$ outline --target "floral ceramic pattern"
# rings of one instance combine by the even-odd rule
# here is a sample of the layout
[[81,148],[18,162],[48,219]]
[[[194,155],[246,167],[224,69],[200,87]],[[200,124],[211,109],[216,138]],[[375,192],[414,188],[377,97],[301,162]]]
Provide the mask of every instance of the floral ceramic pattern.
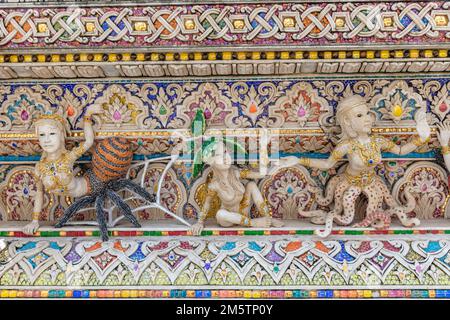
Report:
[[445,107],[448,99],[448,82],[447,78],[418,80],[413,78],[396,79],[384,80],[375,79],[359,80],[323,80],[295,79],[280,81],[248,80],[174,81],[135,81],[131,84],[127,81],[106,81],[94,84],[75,82],[56,84],[41,82],[35,85],[27,85],[20,82],[0,87],[0,131],[23,131],[30,127],[31,121],[41,112],[55,111],[65,115],[73,129],[80,129],[83,114],[89,105],[100,104],[106,113],[96,119],[100,124],[103,131],[151,129],[186,129],[198,107],[203,110],[209,126],[220,128],[297,128],[302,127],[321,128],[328,133],[334,122],[334,109],[341,98],[355,93],[365,96],[377,118],[376,125],[406,126],[410,124],[417,108],[429,110],[432,124],[443,119],[450,111]]
[[428,219],[445,216],[444,215],[445,206],[449,188],[446,171],[439,166],[438,165],[429,163],[425,165],[426,162],[416,162],[416,163],[408,167],[402,178],[397,181],[393,189],[394,194],[397,198],[407,183],[412,186],[413,193],[416,199],[416,205],[414,212],[420,219]]
[[12,240],[7,242],[8,258],[0,264],[0,285],[14,288],[40,286],[49,288],[59,286],[83,287],[152,286],[169,286],[173,288],[185,286],[226,287],[242,286],[246,287],[269,286],[275,288],[290,286],[312,286],[316,288],[326,287],[331,288],[367,286],[399,286],[403,288],[413,288],[423,286],[450,286],[450,263],[449,256],[450,244],[448,240],[343,240],[317,241],[291,238],[275,239],[251,239],[233,240],[218,238],[214,239],[131,240],[119,239],[103,243],[90,240]]

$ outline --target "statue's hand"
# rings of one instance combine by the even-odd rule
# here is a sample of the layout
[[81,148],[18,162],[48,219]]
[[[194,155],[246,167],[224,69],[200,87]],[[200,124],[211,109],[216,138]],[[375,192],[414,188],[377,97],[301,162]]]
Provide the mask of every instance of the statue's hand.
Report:
[[39,229],[39,222],[37,220],[33,220],[22,229],[23,234],[32,235]]
[[197,223],[191,226],[190,231],[191,231],[193,235],[197,236],[201,235],[201,233],[204,227],[204,224],[201,222],[197,222]]
[[415,115],[416,125],[416,129],[418,133],[418,134],[423,141],[429,138],[431,131],[430,127],[427,121],[426,114],[423,110],[418,110]]
[[438,132],[437,137],[439,142],[441,146],[448,146],[450,138],[450,123],[448,122],[444,122],[446,123],[439,124],[437,125],[438,129]]

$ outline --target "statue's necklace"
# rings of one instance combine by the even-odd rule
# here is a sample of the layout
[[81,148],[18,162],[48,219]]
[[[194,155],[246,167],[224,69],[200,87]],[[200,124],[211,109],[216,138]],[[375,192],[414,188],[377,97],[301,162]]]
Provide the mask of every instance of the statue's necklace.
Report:
[[380,160],[380,158],[377,146],[375,139],[374,140],[372,136],[367,144],[363,144],[357,140],[356,139],[352,140],[352,151],[357,151],[359,155],[365,164],[371,166],[378,163]]
[[55,176],[59,173],[63,172],[64,173],[70,174],[71,172],[70,167],[68,161],[66,152],[63,152],[60,157],[54,160],[47,160],[47,159],[40,161],[42,173],[46,175]]
[[[53,186],[46,186],[47,191],[54,192],[56,191],[63,194],[67,192],[67,188],[73,178],[71,166],[69,160],[67,156],[67,152],[63,152],[60,157],[54,160],[47,160],[47,159],[39,161],[39,169],[41,177],[49,177],[52,182]],[[71,176],[71,179],[64,181],[59,177],[59,173],[65,173]]]

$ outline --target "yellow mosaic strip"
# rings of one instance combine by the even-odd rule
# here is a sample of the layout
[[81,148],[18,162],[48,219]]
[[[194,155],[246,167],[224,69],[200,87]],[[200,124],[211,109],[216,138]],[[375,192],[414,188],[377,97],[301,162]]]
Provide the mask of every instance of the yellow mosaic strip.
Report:
[[[416,128],[412,127],[409,127],[405,128],[372,128],[372,133],[383,133],[381,134],[390,133],[405,133],[416,132]],[[437,131],[438,130],[434,127],[431,127],[431,131],[432,133],[436,133]]]
[[[100,131],[96,132],[96,137],[109,137],[113,136],[130,137],[169,137],[174,133],[170,131],[125,131],[119,132]],[[253,135],[257,135],[260,129],[211,129],[206,131],[206,135]],[[269,134],[290,135],[321,134],[325,133],[319,128],[313,129],[304,129],[301,128],[297,129],[269,129]],[[371,133],[379,133],[383,134],[396,133],[415,133],[416,129],[412,126],[407,128],[373,128]],[[6,133],[0,133],[0,138],[23,139],[35,139],[37,138],[34,133],[13,133],[10,132]],[[85,134],[81,131],[79,132],[72,132],[67,136],[72,137],[81,137]],[[187,137],[191,136],[189,131],[180,130],[179,133],[183,134]],[[436,128],[431,128],[432,133],[436,133]]]
[[309,60],[352,59],[393,59],[446,58],[450,57],[450,50],[444,49],[406,49],[404,50],[351,50],[329,51],[247,51],[233,52],[229,51],[223,52],[192,52],[142,53],[78,53],[56,54],[4,54],[0,55],[0,63],[57,63],[66,62],[70,63],[77,62],[118,62],[171,61],[198,61],[257,60],[300,60],[304,59]]

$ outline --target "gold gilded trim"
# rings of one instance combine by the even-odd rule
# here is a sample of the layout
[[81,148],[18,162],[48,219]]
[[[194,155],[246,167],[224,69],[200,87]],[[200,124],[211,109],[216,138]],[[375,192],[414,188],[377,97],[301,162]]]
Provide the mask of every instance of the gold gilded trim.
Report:
[[[166,131],[96,131],[96,137],[126,136],[124,137],[170,137],[175,131],[182,134],[186,137],[191,137],[190,131],[183,129],[182,130]],[[301,128],[297,129],[267,129],[270,135],[297,135],[320,134],[324,134],[323,130],[319,128],[311,129],[304,129]],[[259,134],[260,129],[208,129],[205,134],[206,136],[231,134],[232,135],[255,135]],[[372,133],[390,134],[401,133],[416,133],[416,129],[414,127],[408,128],[373,128]],[[38,139],[34,133],[6,132],[0,134],[0,138]],[[68,133],[68,137],[83,137],[84,133],[81,131],[77,131]],[[436,128],[431,128],[431,133],[436,133]]]
[[[308,51],[302,51],[298,50],[286,51],[286,49],[280,51],[254,50],[247,52],[238,51],[214,52],[148,52],[144,53],[140,52],[97,52],[52,54],[0,54],[0,63],[28,64],[37,63],[57,63],[100,62],[104,63],[131,62],[154,62],[191,61],[228,61],[257,60],[327,60],[334,59],[339,60],[382,59],[386,60],[423,59],[429,60],[434,58],[439,59],[450,57],[450,50],[437,48],[435,49],[405,49],[387,50],[383,49],[373,50],[338,50],[332,51],[328,50],[318,51],[314,50]],[[145,25],[139,25],[141,29]]]

